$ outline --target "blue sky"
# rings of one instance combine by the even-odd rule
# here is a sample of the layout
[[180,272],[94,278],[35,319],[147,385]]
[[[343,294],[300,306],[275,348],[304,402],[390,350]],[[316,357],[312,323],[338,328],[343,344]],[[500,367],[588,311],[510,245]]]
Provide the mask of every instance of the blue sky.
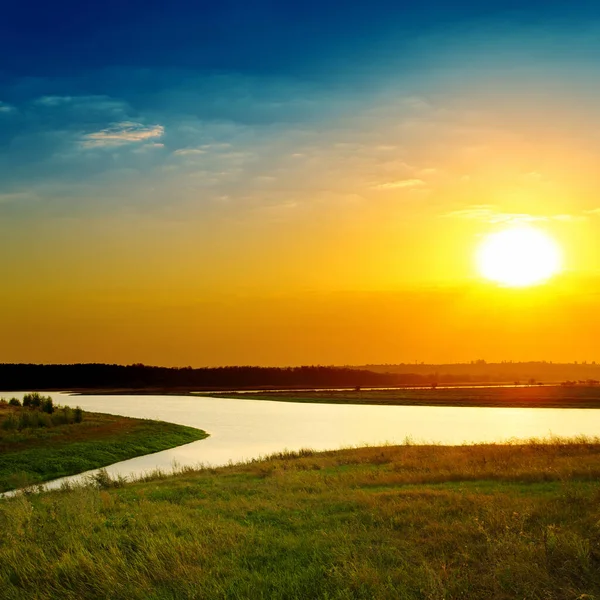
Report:
[[[489,132],[537,136],[541,127],[567,131],[592,143],[590,123],[595,123],[599,56],[600,6],[594,2],[578,2],[575,9],[564,2],[393,2],[365,3],[319,2],[288,3],[274,2],[107,2],[12,3],[5,8],[0,28],[0,214],[6,219],[118,217],[128,213],[209,220],[219,214],[230,221],[246,214],[289,214],[321,197],[323,205],[347,202],[350,213],[363,192],[398,181],[421,182],[420,172],[441,170],[448,156]],[[423,197],[421,207],[434,206],[438,200]],[[465,205],[486,203],[478,198],[465,198]],[[440,207],[440,213],[465,207]]]
[[[474,95],[497,87],[507,100],[522,99],[533,76],[537,93],[554,86],[562,92],[570,79],[579,89],[595,76],[598,53],[596,22],[600,9],[596,2],[578,2],[575,9],[566,2],[399,2],[359,3],[335,2],[107,2],[12,3],[4,9],[0,34],[0,213],[42,215],[98,208],[110,211],[117,196],[127,197],[127,202],[172,203],[187,193],[175,191],[169,199],[153,200],[148,180],[188,177],[194,157],[195,186],[211,188],[211,197],[219,198],[258,188],[257,177],[270,178],[282,154],[301,155],[308,148],[325,147],[338,135],[346,143],[354,116],[358,123],[377,107],[383,107],[381,122],[390,117],[389,105],[403,106],[406,119],[419,103],[433,110],[461,102],[474,104]],[[370,137],[362,128],[354,138]]]
[[153,67],[178,67],[227,70],[257,74],[320,74],[323,63],[347,66],[364,55],[372,56],[381,44],[393,39],[396,49],[410,53],[410,41],[423,33],[484,20],[508,20],[514,23],[534,23],[559,18],[590,18],[598,13],[597,3],[581,1],[574,5],[555,0],[540,2],[502,1],[408,2],[384,0],[376,3],[331,1],[282,2],[261,0],[256,2],[226,1],[220,2],[111,0],[97,3],[65,2],[42,3],[38,2],[11,3],[3,8],[0,49],[5,56],[11,56],[5,69],[15,75],[55,75],[108,66]]

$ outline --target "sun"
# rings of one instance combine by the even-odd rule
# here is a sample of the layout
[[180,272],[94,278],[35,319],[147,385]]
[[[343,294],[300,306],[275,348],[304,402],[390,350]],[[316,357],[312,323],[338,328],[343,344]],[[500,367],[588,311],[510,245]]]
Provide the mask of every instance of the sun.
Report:
[[480,274],[487,279],[511,287],[524,287],[543,283],[559,272],[562,267],[562,254],[559,246],[549,235],[538,229],[531,227],[516,227],[487,235],[477,250],[477,263]]

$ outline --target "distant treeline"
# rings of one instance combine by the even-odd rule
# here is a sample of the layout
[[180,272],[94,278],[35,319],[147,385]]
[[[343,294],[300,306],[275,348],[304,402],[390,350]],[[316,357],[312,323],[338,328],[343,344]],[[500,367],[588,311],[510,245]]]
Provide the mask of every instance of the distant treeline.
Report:
[[66,390],[86,388],[90,389],[141,389],[146,388],[167,389],[174,388],[197,389],[220,389],[278,387],[330,387],[383,386],[429,380],[417,376],[417,380],[410,376],[344,368],[317,366],[307,366],[288,368],[271,368],[244,366],[209,368],[171,368],[141,365],[76,364],[66,365],[0,364],[0,390],[40,390],[53,389]]
[[323,366],[308,366],[281,368],[238,366],[211,368],[171,368],[141,365],[77,364],[62,365],[0,364],[0,390],[20,390],[125,389],[173,389],[202,390],[307,387],[383,387],[387,386],[498,382],[510,383],[555,382],[600,379],[600,365],[592,364],[511,363],[489,364],[480,361],[474,364],[450,365],[369,365],[362,368]]
[[357,367],[358,369],[373,371],[380,373],[394,373],[400,375],[409,375],[416,378],[420,377],[440,383],[449,383],[458,382],[462,383],[513,382],[528,383],[531,379],[538,382],[555,383],[569,380],[577,383],[600,379],[600,365],[596,362],[558,363],[540,361],[522,362],[511,362],[489,363],[483,360],[478,360],[468,363],[446,364],[430,364],[418,363],[367,365]]

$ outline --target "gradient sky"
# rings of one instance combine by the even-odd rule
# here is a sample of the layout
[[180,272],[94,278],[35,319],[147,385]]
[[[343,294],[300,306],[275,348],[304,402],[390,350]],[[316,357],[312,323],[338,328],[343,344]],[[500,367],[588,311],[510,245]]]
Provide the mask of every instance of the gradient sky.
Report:
[[[13,3],[3,8],[0,29],[0,273],[0,362],[108,362],[198,366],[232,364],[346,364],[488,360],[600,360],[600,168],[600,4],[596,1],[380,2],[376,3],[241,1],[208,2],[114,1],[102,2]],[[523,222],[546,230],[561,244],[566,271],[549,284],[529,289],[505,289],[482,281],[475,269],[475,249],[486,234]]]

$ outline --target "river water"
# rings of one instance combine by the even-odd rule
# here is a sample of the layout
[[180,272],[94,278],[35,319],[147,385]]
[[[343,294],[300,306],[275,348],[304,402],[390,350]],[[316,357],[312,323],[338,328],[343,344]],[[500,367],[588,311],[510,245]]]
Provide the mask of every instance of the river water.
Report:
[[[81,407],[85,410],[142,418],[156,419],[199,428],[210,434],[209,438],[172,449],[113,464],[105,469],[113,476],[141,475],[158,468],[169,472],[174,466],[219,466],[260,457],[279,451],[300,449],[329,450],[343,447],[384,444],[423,443],[457,444],[505,441],[511,439],[552,436],[571,437],[581,435],[600,436],[600,410],[586,409],[555,409],[388,406],[317,404],[185,396],[117,395],[99,395],[71,396],[51,391],[55,403]],[[22,397],[25,392],[0,392],[0,397]],[[49,488],[59,487],[63,480],[46,483]],[[74,482],[93,472],[64,479]]]

